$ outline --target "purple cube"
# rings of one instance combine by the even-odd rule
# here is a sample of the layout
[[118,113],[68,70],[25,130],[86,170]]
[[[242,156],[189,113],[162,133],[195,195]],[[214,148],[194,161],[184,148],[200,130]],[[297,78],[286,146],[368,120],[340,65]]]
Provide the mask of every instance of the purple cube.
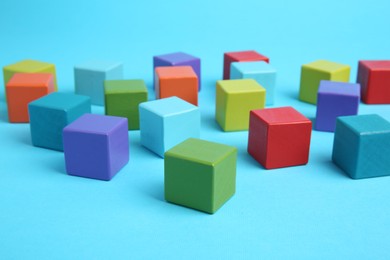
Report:
[[198,91],[202,90],[201,89],[201,63],[200,59],[191,55],[181,52],[175,52],[177,53],[173,53],[162,55],[154,56],[153,59],[153,66],[154,64],[153,70],[154,80],[153,84],[155,87],[155,68],[157,67],[170,66],[191,66],[198,77]]
[[122,167],[126,165],[129,160],[129,152],[128,123],[127,118],[90,114],[85,114],[74,121],[63,129],[63,138],[66,169],[67,173],[71,175],[102,180],[110,180]]
[[319,131],[323,131],[334,132],[335,130],[337,117],[342,116],[357,115],[360,98],[360,84],[347,83],[341,82],[337,82],[322,80],[319,87],[318,94],[317,108],[315,125],[315,129]]

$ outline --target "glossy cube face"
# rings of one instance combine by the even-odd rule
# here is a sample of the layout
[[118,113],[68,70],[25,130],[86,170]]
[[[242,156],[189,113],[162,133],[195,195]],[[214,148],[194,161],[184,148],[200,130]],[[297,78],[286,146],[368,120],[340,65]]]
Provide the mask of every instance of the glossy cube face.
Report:
[[215,117],[217,122],[224,131],[234,131],[247,130],[249,126],[249,114],[251,110],[264,108],[266,92],[264,88],[258,84],[254,79],[241,79],[239,80],[227,80],[217,81],[216,100],[216,110]]
[[164,177],[165,199],[169,202],[188,207],[209,213],[214,213],[228,200],[234,195],[236,183],[236,170],[237,148],[229,146],[197,139],[190,138],[174,147],[166,152],[164,162]]
[[357,82],[361,84],[361,93],[362,101],[368,104],[390,104],[390,60],[378,60],[374,61],[359,61],[358,71]]
[[336,121],[337,117],[341,116],[356,115],[358,112],[358,108],[360,100],[360,85],[356,84],[339,82],[325,81],[321,81],[318,92],[318,98],[316,116],[315,125],[315,129],[321,131],[325,131],[334,132],[336,125]]
[[333,162],[348,174],[351,178],[356,179],[374,177],[386,176],[390,175],[390,162],[389,158],[390,146],[390,122],[377,115],[359,115],[357,116],[347,116],[338,118],[335,132],[332,157]]
[[147,88],[143,80],[109,80],[105,82],[105,114],[115,116],[124,117],[128,119],[128,130],[135,130],[139,129],[139,111],[138,107],[140,103],[148,101],[148,95]]
[[258,161],[261,165],[267,169],[271,169],[291,166],[302,165],[308,163],[312,125],[310,120],[291,107],[282,107],[278,108],[271,108],[251,111],[250,118],[250,123],[248,143],[248,153]]
[[81,95],[90,96],[92,104],[99,105],[104,105],[104,80],[117,80],[123,78],[123,67],[122,63],[116,62],[91,61],[74,67],[75,83],[75,92]]
[[302,101],[314,104],[317,104],[317,94],[319,86],[321,80],[325,80],[343,82],[348,82],[350,77],[350,66],[324,60],[320,60],[303,65],[301,69],[300,90],[299,95],[299,99]]
[[178,97],[194,105],[198,105],[198,80],[196,74],[190,66],[178,66],[176,67],[157,67],[155,71],[156,75],[155,89],[156,91],[156,98],[160,99],[174,96]]
[[63,151],[63,145],[62,132],[64,127],[79,117],[86,113],[91,113],[91,103],[89,97],[72,94],[54,92],[32,102],[28,105],[31,135],[33,145],[36,146],[56,150]]
[[118,117],[89,114],[85,114],[64,128],[63,133],[64,150],[67,174],[71,175],[102,180],[111,180],[122,167],[126,165],[129,160],[129,151],[128,126],[126,118]]
[[269,58],[256,52],[257,51],[250,50],[248,51],[229,52],[224,54],[224,64],[223,79],[225,80],[230,79],[230,71],[231,63],[234,62],[239,62],[260,61],[264,61],[268,63],[269,63]]
[[11,79],[8,82],[6,86],[6,94],[7,98],[8,114],[9,122],[18,123],[29,122],[28,108],[28,104],[33,101],[54,91],[54,86],[53,75],[51,74],[19,73],[15,73]]
[[141,144],[161,157],[164,157],[164,153],[171,148],[181,142],[191,137],[198,138],[200,134],[200,113],[198,107],[176,97],[167,98],[143,103],[139,105],[140,119],[140,128]]

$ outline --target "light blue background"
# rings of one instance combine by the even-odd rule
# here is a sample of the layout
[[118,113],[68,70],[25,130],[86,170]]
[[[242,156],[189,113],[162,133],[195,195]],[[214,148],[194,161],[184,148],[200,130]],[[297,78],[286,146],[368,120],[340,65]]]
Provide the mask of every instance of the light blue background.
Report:
[[[300,65],[319,59],[326,59],[352,65],[351,81],[355,80],[358,59],[390,59],[389,14],[390,2],[386,0],[358,1],[281,1],[244,0],[240,1],[53,1],[21,1],[1,0],[0,5],[1,38],[0,45],[0,67],[27,58],[56,63],[57,68],[59,91],[73,92],[73,66],[87,60],[116,60],[124,62],[124,78],[143,78],[152,90],[152,56],[177,51],[183,51],[202,58],[203,85],[199,103],[202,115],[202,138],[236,146],[239,150],[236,195],[213,216],[167,203],[163,200],[163,159],[140,146],[139,131],[130,132],[130,162],[110,183],[65,175],[63,153],[32,147],[28,124],[8,124],[3,88],[0,95],[0,259],[238,259],[243,257],[251,259],[390,259],[390,177],[355,181],[348,178],[330,162],[333,137],[331,133],[313,132],[309,165],[266,171],[246,153],[247,132],[223,133],[214,121],[215,81],[222,78],[222,55],[227,51],[254,49],[269,57],[278,74],[274,106],[292,105],[311,119],[315,114],[315,106],[297,101]],[[360,114],[377,113],[390,120],[390,105],[361,105]],[[93,107],[94,112],[103,114],[103,107]]]

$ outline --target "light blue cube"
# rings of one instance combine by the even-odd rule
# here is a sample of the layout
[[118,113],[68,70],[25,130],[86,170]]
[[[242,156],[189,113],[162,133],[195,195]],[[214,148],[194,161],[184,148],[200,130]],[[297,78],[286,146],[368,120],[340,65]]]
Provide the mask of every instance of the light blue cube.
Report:
[[30,127],[32,143],[35,146],[56,150],[63,151],[63,145],[62,132],[64,127],[86,113],[91,113],[91,102],[89,97],[80,95],[55,92],[29,103],[28,107],[30,120]]
[[256,80],[260,85],[266,89],[266,105],[273,105],[274,101],[274,93],[276,81],[276,71],[269,63],[262,61],[256,62],[235,62],[231,63],[230,74],[230,79],[245,79],[250,78]]
[[165,152],[174,146],[189,138],[199,138],[200,132],[200,113],[199,108],[175,96],[167,98],[142,103],[139,105],[140,119],[140,130],[141,144],[161,157],[164,157]]
[[122,63],[118,62],[92,61],[78,65],[74,67],[75,82],[75,90],[76,94],[85,95],[90,97],[92,104],[99,105],[104,105],[104,80],[114,80],[123,79],[123,67]]

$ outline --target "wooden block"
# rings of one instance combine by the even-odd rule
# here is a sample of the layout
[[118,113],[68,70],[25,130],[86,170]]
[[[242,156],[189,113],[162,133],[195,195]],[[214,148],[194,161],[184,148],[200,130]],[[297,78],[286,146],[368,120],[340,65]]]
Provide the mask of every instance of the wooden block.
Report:
[[248,50],[250,51],[244,51],[232,52],[224,53],[224,60],[223,79],[225,80],[230,79],[230,73],[231,63],[234,62],[239,62],[260,61],[264,61],[268,63],[269,63],[269,58],[265,56],[260,54],[253,50]]
[[248,143],[248,153],[264,167],[270,169],[307,164],[309,156],[310,142],[311,136],[312,124],[310,120],[291,107],[280,107],[278,108],[270,108],[259,110],[253,110],[250,114],[250,123]]
[[239,79],[237,80],[225,80],[217,81],[216,92],[216,112],[215,117],[217,122],[224,131],[233,131],[248,130],[249,124],[249,114],[251,110],[264,108],[265,102],[266,90],[253,79]]
[[362,115],[339,117],[337,120],[334,138],[332,158],[333,162],[348,174],[351,178],[356,179],[385,176],[390,176],[390,162],[389,158],[390,150],[390,122],[375,114],[369,115]]
[[202,140],[190,138],[174,147],[166,152],[164,162],[164,183],[165,199],[169,202],[213,214],[235,194],[236,180],[236,171],[237,149],[234,147]]
[[156,93],[156,98],[160,99],[168,97],[176,96],[194,105],[198,106],[198,80],[197,76],[193,70],[191,66],[174,66],[170,67],[157,67],[155,71],[156,75],[155,87]]
[[53,75],[48,73],[44,74],[28,73],[15,73],[6,85],[6,93],[8,112],[8,116],[9,122],[16,123],[20,123],[29,122],[28,107],[28,103],[37,99],[52,92],[55,90],[54,81]]
[[317,95],[319,84],[321,80],[326,80],[344,82],[348,82],[350,77],[350,66],[324,60],[320,60],[303,65],[301,69],[300,89],[299,94],[299,100],[313,104],[317,104]]

